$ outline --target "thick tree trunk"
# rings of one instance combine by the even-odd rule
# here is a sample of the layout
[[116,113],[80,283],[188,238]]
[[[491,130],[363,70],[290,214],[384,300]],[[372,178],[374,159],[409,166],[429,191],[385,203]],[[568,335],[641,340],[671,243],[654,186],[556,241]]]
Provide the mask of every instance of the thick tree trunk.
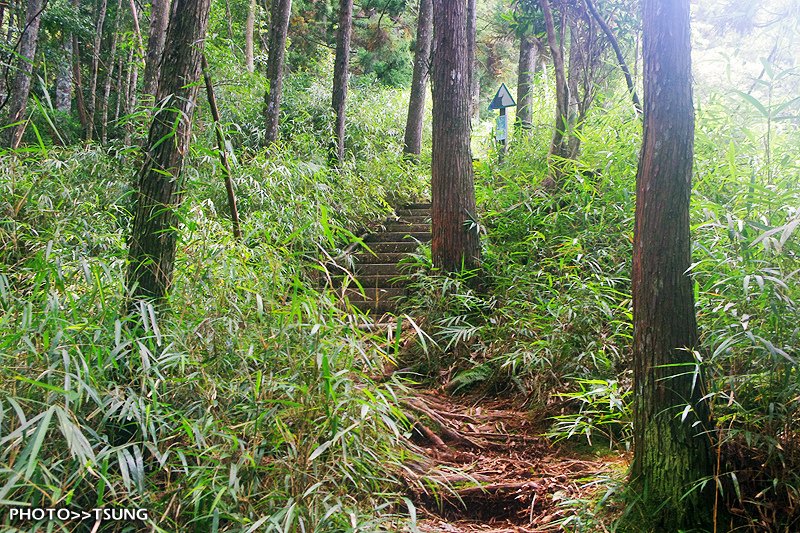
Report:
[[88,111],[89,113],[87,135],[87,140],[91,141],[94,135],[95,121],[96,116],[97,90],[102,40],[103,31],[107,8],[107,0],[101,0],[97,15],[93,48],[93,54],[91,66],[91,74],[89,92],[89,102]]
[[636,214],[632,279],[634,338],[634,457],[631,481],[636,492],[642,499],[643,511],[653,518],[655,531],[703,528],[709,524],[713,506],[713,481],[708,482],[705,490],[696,490],[695,483],[714,475],[710,447],[710,426],[708,406],[703,399],[703,376],[691,351],[699,346],[694,307],[692,281],[686,272],[691,262],[689,214],[693,160],[694,117],[691,74],[689,15],[689,0],[645,0],[643,4],[644,62],[644,136],[637,178]]
[[14,125],[6,129],[4,145],[14,149],[19,146],[26,126],[22,122],[24,117],[30,92],[31,79],[33,70],[33,63],[36,53],[41,15],[44,5],[42,0],[28,0],[25,22],[18,50],[19,57],[16,73],[11,87],[9,105],[8,125]]
[[291,0],[273,0],[272,4],[267,72],[269,83],[269,87],[265,94],[265,144],[270,144],[277,141],[280,118],[280,110],[285,59],[285,51],[289,22],[291,14]]
[[478,113],[479,109],[480,87],[480,82],[478,74],[477,55],[477,9],[476,0],[467,0],[467,37],[468,41],[467,45],[468,53],[470,100],[470,116],[475,117]]
[[642,113],[642,106],[635,88],[633,78],[625,60],[619,44],[611,29],[597,10],[592,0],[584,0],[589,11],[600,26],[606,36],[614,51],[619,65],[624,75],[628,89],[637,113]]
[[131,306],[138,300],[147,299],[160,303],[165,298],[173,277],[179,222],[177,214],[183,199],[183,167],[190,143],[193,112],[196,104],[204,42],[209,16],[210,0],[176,0],[176,12],[169,25],[164,59],[162,64],[157,99],[171,97],[172,106],[157,111],[153,118],[147,141],[146,160],[140,172],[132,232],[129,242],[129,263],[127,275],[127,285],[131,292]]
[[520,38],[518,69],[517,98],[517,106],[516,121],[522,128],[530,128],[532,124],[532,112],[533,98],[532,93],[534,76],[538,62],[538,49],[536,38],[523,33]]
[[170,16],[171,0],[152,0],[151,16],[150,23],[148,43],[145,61],[144,82],[144,88],[143,93],[153,99],[158,90],[158,80],[161,62],[164,49],[167,28]]
[[255,69],[254,60],[254,38],[255,22],[256,0],[250,0],[246,22],[245,41],[245,49],[246,67],[248,71],[252,73]]
[[432,214],[432,257],[435,266],[446,272],[456,272],[462,268],[473,269],[479,265],[480,255],[470,138],[470,61],[467,25],[468,0],[434,0],[433,19],[434,23],[433,88]]
[[349,56],[352,31],[352,20],[353,0],[340,0],[339,15],[339,21],[337,33],[336,49],[332,98],[332,107],[335,114],[335,125],[334,129],[335,141],[335,158],[340,165],[344,160],[345,152],[345,117],[347,92],[349,72]]
[[426,89],[430,71],[431,50],[433,35],[433,0],[420,0],[418,17],[414,64],[404,142],[404,153],[419,156],[421,151],[422,135],[425,107]]
[[58,111],[63,113],[67,113],[71,112],[73,82],[72,78],[73,48],[73,42],[72,35],[63,35],[62,51],[63,55],[60,61],[56,81],[55,102],[55,106]]
[[[569,120],[569,91],[567,83],[562,49],[557,37],[551,8],[549,0],[540,0],[540,4],[543,9],[548,41],[554,66],[556,82],[556,114],[554,131],[549,152],[552,168],[554,163],[553,158],[562,158],[566,156],[567,149],[566,136]],[[557,170],[551,173],[551,177],[557,181],[561,177]]]

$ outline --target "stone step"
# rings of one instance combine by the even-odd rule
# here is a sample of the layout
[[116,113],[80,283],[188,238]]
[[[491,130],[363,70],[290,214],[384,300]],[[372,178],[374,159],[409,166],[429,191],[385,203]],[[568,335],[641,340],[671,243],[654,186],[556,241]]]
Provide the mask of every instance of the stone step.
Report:
[[407,204],[402,206],[401,209],[425,209],[429,210],[432,208],[432,204],[429,202],[424,202],[420,203],[413,203]]
[[350,304],[361,311],[362,313],[370,315],[374,317],[380,317],[389,313],[395,313],[396,307],[393,303],[381,301],[381,302],[350,300]]
[[421,222],[419,223],[410,223],[403,221],[392,221],[384,223],[381,227],[382,230],[388,232],[424,233],[430,233],[431,229],[430,223]]
[[396,264],[408,257],[408,253],[396,252],[379,253],[373,254],[366,252],[362,252],[351,255],[358,268],[360,265],[383,264],[391,263]]
[[405,224],[412,224],[414,225],[419,224],[427,226],[429,231],[431,223],[431,219],[430,215],[404,215],[399,217],[396,221],[396,223]]
[[397,263],[379,263],[375,264],[362,264],[356,266],[356,275],[360,276],[381,275],[396,276],[400,275],[404,272]]
[[364,241],[369,243],[386,242],[413,242],[417,241],[422,242],[428,242],[431,238],[431,232],[416,232],[394,231],[382,231],[365,236]]
[[405,241],[403,242],[372,242],[366,244],[372,252],[377,254],[384,253],[410,253],[415,251],[418,247],[419,243],[412,241]]
[[[368,275],[358,274],[356,279],[364,289],[373,288],[403,288],[408,284],[408,280],[396,274],[376,274]],[[344,276],[334,276],[330,279],[334,287],[340,287],[346,282],[349,287],[357,290],[358,287],[352,277]]]
[[397,298],[405,295],[406,291],[404,288],[374,288],[364,287],[363,292],[356,288],[349,288],[345,289],[344,294],[350,302],[375,302],[392,303]]
[[431,209],[398,209],[396,212],[397,215],[402,218],[408,216],[418,216],[431,217]]

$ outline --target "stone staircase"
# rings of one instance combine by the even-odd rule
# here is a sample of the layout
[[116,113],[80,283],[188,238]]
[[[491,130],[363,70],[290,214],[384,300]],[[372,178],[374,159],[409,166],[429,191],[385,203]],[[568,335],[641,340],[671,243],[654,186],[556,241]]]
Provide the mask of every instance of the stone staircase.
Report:
[[[376,226],[364,239],[364,246],[357,246],[347,254],[354,264],[352,272],[346,272],[334,265],[329,268],[331,285],[353,306],[377,318],[396,309],[396,299],[406,294],[406,281],[397,278],[403,274],[398,263],[410,253],[414,252],[420,243],[431,242],[431,205],[426,203],[408,204],[396,210],[395,214]],[[341,265],[348,264],[347,256],[336,262]],[[364,290],[359,289],[356,280]]]

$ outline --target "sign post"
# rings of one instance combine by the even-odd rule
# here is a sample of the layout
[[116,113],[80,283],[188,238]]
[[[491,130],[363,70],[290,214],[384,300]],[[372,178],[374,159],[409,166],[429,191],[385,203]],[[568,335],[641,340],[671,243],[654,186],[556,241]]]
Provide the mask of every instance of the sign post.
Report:
[[504,83],[502,83],[488,108],[490,110],[499,110],[499,116],[497,117],[495,131],[495,140],[502,145],[499,152],[501,161],[506,150],[508,134],[508,124],[506,108],[516,106],[516,103]]

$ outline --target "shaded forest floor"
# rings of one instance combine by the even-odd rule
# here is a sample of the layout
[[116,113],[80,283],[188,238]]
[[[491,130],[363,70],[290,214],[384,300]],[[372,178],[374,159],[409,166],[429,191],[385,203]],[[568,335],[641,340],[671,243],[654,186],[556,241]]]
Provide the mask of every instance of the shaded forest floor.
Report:
[[[448,396],[432,390],[421,390],[405,402],[412,416],[417,417],[415,443],[422,458],[418,464],[410,465],[413,471],[432,480],[437,490],[416,490],[412,496],[420,510],[419,531],[424,533],[453,532],[481,532],[500,533],[566,530],[607,530],[594,514],[596,505],[613,491],[623,477],[628,465],[628,455],[611,451],[583,448],[572,445],[553,444],[543,435],[549,423],[545,414],[530,413],[517,398],[491,399],[469,396]],[[420,487],[416,477],[409,486]]]

